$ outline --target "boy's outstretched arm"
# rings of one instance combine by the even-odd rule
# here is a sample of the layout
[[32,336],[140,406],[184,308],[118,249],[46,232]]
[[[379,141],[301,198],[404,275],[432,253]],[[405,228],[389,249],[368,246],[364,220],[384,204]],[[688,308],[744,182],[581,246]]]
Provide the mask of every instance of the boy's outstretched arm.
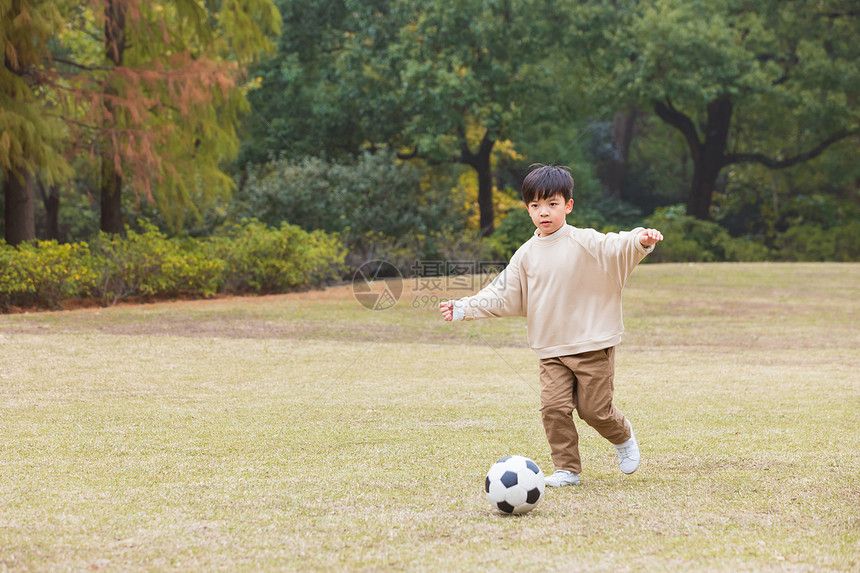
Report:
[[487,318],[494,318],[510,316],[525,316],[519,266],[519,255],[521,251],[517,251],[513,256],[510,263],[486,286],[474,295],[458,299],[441,302],[439,308],[444,320],[451,321],[473,320]]
[[663,240],[663,236],[659,230],[653,229],[646,229],[640,234],[639,238],[640,244],[645,247],[649,247]]

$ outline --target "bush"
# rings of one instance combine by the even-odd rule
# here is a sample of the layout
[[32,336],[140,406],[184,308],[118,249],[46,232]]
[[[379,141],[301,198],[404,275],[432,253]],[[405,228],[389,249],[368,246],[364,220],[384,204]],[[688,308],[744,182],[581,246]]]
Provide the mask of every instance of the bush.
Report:
[[247,181],[235,198],[232,217],[239,219],[254,217],[271,226],[287,222],[309,231],[320,230],[339,234],[348,252],[346,263],[349,268],[357,268],[369,260],[384,259],[407,273],[416,261],[436,258],[454,242],[470,252],[481,251],[480,242],[467,233],[462,239],[451,240],[464,230],[465,213],[461,205],[452,200],[450,173],[441,172],[430,178],[431,169],[398,161],[394,154],[383,150],[376,153],[365,153],[352,162],[332,162],[313,157],[295,160],[281,158],[251,168]]
[[651,262],[683,262],[764,261],[770,258],[770,251],[763,245],[747,238],[732,238],[726,230],[716,223],[699,220],[686,214],[686,209],[682,204],[669,207],[658,208],[655,213],[645,220],[645,226],[659,229],[663,234],[665,239],[647,260]]
[[218,293],[275,293],[320,285],[341,275],[345,252],[338,236],[319,232],[308,233],[297,227],[284,224],[276,230],[256,221],[248,221],[226,229],[223,234],[204,240],[168,238],[149,223],[139,222],[142,232],[127,229],[127,237],[101,234],[89,245],[85,243],[60,245],[52,241],[32,242],[13,247],[0,242],[0,304],[6,311],[11,306],[35,306],[56,308],[63,299],[93,296],[106,305],[134,296],[150,299],[171,298],[180,296],[207,297]]
[[217,291],[222,278],[224,262],[207,257],[193,242],[183,243],[178,240],[169,239],[149,223],[139,222],[145,232],[138,233],[128,228],[126,237],[101,233],[92,245],[92,265],[97,277],[94,293],[106,305],[130,296],[140,296],[148,298],[164,298],[182,295],[199,296],[211,296]]
[[254,293],[263,294],[281,292],[318,285],[339,277],[342,270],[345,253],[338,237],[318,231],[309,233],[296,226],[283,223],[279,229],[273,229],[256,220],[250,220],[223,229],[220,236],[210,238],[206,248],[213,258],[223,260],[225,267],[224,291],[228,293]]
[[777,240],[779,260],[793,261],[834,261],[839,262],[860,261],[860,222],[853,221],[842,225],[834,226],[826,229],[817,224],[808,223],[792,226],[786,232],[779,235]]
[[86,243],[60,245],[55,241],[36,241],[23,243],[15,248],[0,240],[0,305],[6,308],[12,305],[35,305],[50,308],[57,308],[61,300],[75,297],[88,295],[95,284],[97,277],[90,264],[90,251]]

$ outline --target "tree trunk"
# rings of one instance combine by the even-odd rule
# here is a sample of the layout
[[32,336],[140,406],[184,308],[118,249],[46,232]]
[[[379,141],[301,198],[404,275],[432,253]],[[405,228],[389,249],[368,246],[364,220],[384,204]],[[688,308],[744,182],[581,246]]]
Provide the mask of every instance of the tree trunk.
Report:
[[707,109],[707,119],[705,141],[698,156],[698,160],[694,165],[694,175],[687,206],[687,214],[701,220],[706,220],[710,218],[710,211],[715,185],[720,172],[726,164],[726,153],[733,106],[730,97],[725,96],[709,103]]
[[690,151],[694,172],[687,203],[687,214],[701,220],[707,220],[710,216],[710,211],[715,185],[720,172],[728,163],[727,153],[728,137],[733,109],[733,105],[729,96],[722,96],[707,105],[707,122],[705,128],[705,140],[701,143],[695,126],[690,118],[675,108],[670,101],[654,101],[655,112],[662,120],[676,128],[684,135]]
[[[100,222],[101,231],[118,235],[123,232],[122,198],[122,176],[115,162],[115,155],[107,136],[102,150],[101,198],[100,205],[101,209]],[[126,45],[124,33],[127,9],[127,0],[106,0],[105,5],[104,44],[107,58],[117,66],[121,66]],[[106,97],[104,104],[109,115],[115,123],[117,111],[110,97]],[[114,88],[109,85],[104,89],[107,96],[117,96]],[[105,125],[105,131],[108,132],[115,126]]]
[[609,196],[618,199],[624,199],[623,186],[629,161],[629,153],[633,137],[635,121],[638,114],[637,108],[631,104],[623,111],[618,113],[613,120],[612,139],[613,153],[607,162],[604,183]]
[[59,216],[60,196],[58,188],[53,187],[46,190],[44,185],[39,184],[39,187],[42,203],[45,210],[45,238],[49,240],[55,240],[59,242],[61,239],[61,235],[59,225]]
[[16,245],[29,240],[35,239],[35,225],[33,192],[35,179],[31,173],[27,173],[21,178],[7,171],[4,175],[5,223],[5,241],[11,245]]
[[117,170],[112,157],[105,155],[102,158],[102,169],[100,207],[100,229],[106,233],[121,234],[124,230],[121,198],[122,178]]
[[478,200],[480,224],[480,231],[482,236],[490,236],[494,231],[494,218],[493,189],[491,167],[491,152],[495,142],[485,133],[477,153],[473,153],[468,147],[465,136],[463,136],[460,162],[469,165],[476,171],[478,178]]
[[687,214],[702,220],[709,219],[713,194],[719,174],[724,167],[735,164],[756,163],[772,169],[785,169],[816,158],[832,145],[844,139],[859,134],[860,129],[842,129],[821,140],[814,146],[803,152],[787,157],[775,158],[759,153],[728,153],[728,139],[733,111],[733,105],[729,96],[724,95],[708,104],[706,129],[704,142],[700,142],[695,125],[689,117],[675,108],[667,97],[666,101],[653,100],[653,106],[656,114],[665,122],[679,130],[686,139],[694,169],[694,173],[687,205]]
[[478,203],[479,207],[481,236],[490,236],[494,231],[494,218],[493,189],[489,155],[485,159],[482,155],[479,159],[480,164],[475,167],[478,177]]

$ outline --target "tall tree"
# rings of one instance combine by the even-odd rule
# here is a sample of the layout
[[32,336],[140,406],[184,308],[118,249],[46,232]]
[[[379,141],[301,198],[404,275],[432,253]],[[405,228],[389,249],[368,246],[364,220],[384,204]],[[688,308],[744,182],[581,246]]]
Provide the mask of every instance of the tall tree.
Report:
[[[356,28],[347,0],[276,0],[283,19],[283,32],[279,38],[276,52],[251,67],[251,75],[258,84],[247,96],[255,112],[245,117],[240,131],[242,140],[239,161],[241,165],[265,163],[271,156],[301,157],[306,156],[325,156],[331,159],[357,156],[367,139],[360,126],[360,114],[354,92],[355,84],[340,73],[337,64]],[[360,10],[369,10],[379,3],[383,10],[388,0],[363,0]]]
[[51,39],[62,28],[63,18],[60,2],[43,0],[0,0],[0,45],[2,49],[3,64],[0,68],[0,161],[5,199],[4,204],[5,238],[8,243],[15,244],[35,238],[34,211],[34,190],[37,176],[50,184],[67,179],[72,174],[62,154],[63,126],[45,114],[38,97],[51,72],[46,65]]
[[[356,33],[352,69],[362,69],[367,83],[377,86],[365,88],[365,93],[381,94],[374,107],[396,117],[397,132],[389,134],[388,141],[403,150],[404,155],[466,164],[477,174],[481,233],[488,235],[494,231],[493,191],[490,155],[497,142],[511,138],[550,109],[557,110],[564,105],[564,94],[559,94],[547,60],[552,57],[568,22],[553,0],[448,0],[414,4],[411,8],[394,14],[400,25],[387,49],[369,53],[374,45],[372,36]],[[364,30],[384,29],[391,14],[365,13]],[[389,125],[378,115],[366,114],[375,129]]]
[[432,163],[460,163],[473,169],[477,177],[481,231],[487,235],[494,229],[492,157],[499,141],[508,140],[545,117],[559,118],[559,110],[573,103],[569,93],[562,92],[551,60],[564,56],[555,49],[567,24],[566,15],[557,13],[557,0],[443,0],[435,2],[404,2],[396,0],[322,0],[312,3],[295,0],[279,0],[287,28],[276,56],[257,69],[263,85],[250,96],[260,105],[245,126],[251,137],[243,154],[250,161],[261,161],[267,152],[337,156],[387,146],[397,151],[401,159],[420,158]]
[[860,70],[856,65],[860,52],[856,39],[860,33],[860,13],[847,2],[836,0],[811,1],[659,0],[646,1],[618,0],[584,5],[578,24],[579,49],[588,54],[601,90],[621,104],[632,97],[651,109],[660,119],[677,130],[686,141],[694,168],[687,205],[687,213],[701,219],[708,219],[717,179],[727,166],[756,162],[772,169],[787,168],[815,158],[836,143],[857,134],[860,123]]
[[81,8],[63,38],[71,47],[71,57],[59,61],[67,73],[56,87],[66,95],[67,122],[75,129],[76,140],[87,142],[90,154],[101,163],[101,228],[114,234],[123,231],[122,194],[127,186],[139,196],[153,201],[174,229],[180,227],[187,213],[198,213],[198,204],[229,193],[234,183],[222,170],[222,162],[238,152],[238,140],[235,130],[239,115],[249,109],[241,84],[243,68],[259,54],[272,48],[271,40],[280,30],[280,15],[271,0],[231,0],[199,2],[195,0],[169,0],[153,3],[136,0],[91,0]]

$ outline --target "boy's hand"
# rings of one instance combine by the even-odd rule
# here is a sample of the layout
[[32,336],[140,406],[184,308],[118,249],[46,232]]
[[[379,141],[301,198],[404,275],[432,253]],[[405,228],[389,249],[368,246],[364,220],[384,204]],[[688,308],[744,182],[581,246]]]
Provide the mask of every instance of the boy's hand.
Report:
[[663,240],[663,236],[659,230],[653,229],[646,229],[640,234],[639,238],[640,244],[644,247],[649,247]]
[[453,301],[446,301],[439,304],[440,311],[445,321],[453,321]]
[[455,300],[441,302],[439,306],[440,310],[445,321],[460,321],[465,319],[465,307],[462,302]]

